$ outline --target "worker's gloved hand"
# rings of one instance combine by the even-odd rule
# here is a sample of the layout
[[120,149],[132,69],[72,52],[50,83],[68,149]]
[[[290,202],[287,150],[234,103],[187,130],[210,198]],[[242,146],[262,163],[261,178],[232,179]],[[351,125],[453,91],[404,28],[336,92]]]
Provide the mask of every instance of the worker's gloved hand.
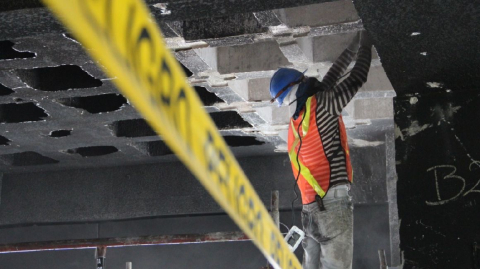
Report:
[[356,53],[358,51],[360,44],[360,33],[362,32],[357,32],[357,33],[354,38],[350,44],[347,48],[349,50]]
[[362,30],[360,36],[361,34],[360,41],[360,45],[363,46],[369,47],[373,45],[371,38],[369,34],[366,30]]

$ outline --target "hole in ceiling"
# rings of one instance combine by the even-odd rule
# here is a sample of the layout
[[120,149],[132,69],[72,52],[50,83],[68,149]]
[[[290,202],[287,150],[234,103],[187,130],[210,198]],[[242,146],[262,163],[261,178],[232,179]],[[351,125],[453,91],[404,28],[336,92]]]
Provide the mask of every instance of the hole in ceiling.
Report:
[[8,95],[14,92],[14,91],[9,88],[5,86],[0,83],[0,96]]
[[251,127],[253,126],[244,120],[237,112],[233,111],[227,111],[225,112],[218,112],[210,113],[210,115],[219,130],[232,129]]
[[123,120],[112,123],[109,127],[113,132],[116,137],[138,137],[153,136],[157,135],[156,133],[149,125],[144,119],[134,119],[130,120]]
[[182,63],[178,62],[181,66],[183,69],[185,73],[186,77],[191,77],[193,74],[189,69],[185,67]]
[[141,152],[146,155],[151,156],[161,156],[173,154],[173,153],[167,145],[162,141],[150,141],[148,142],[142,142],[134,143],[133,146],[139,150]]
[[24,166],[39,165],[52,164],[59,163],[59,161],[42,155],[38,153],[34,152],[23,152],[21,153],[16,153],[12,154],[0,155],[0,161],[7,165],[14,166]]
[[8,142],[12,142],[10,140],[5,137],[0,135],[0,145],[5,146],[11,144]]
[[32,88],[43,91],[62,91],[75,88],[87,88],[98,87],[102,85],[102,81],[93,77],[76,65],[63,65],[63,66],[16,70],[15,73],[22,81]]
[[63,137],[71,135],[72,130],[58,130],[50,132],[49,136],[52,137],[56,138],[61,137]]
[[74,154],[79,154],[83,157],[92,157],[106,155],[118,152],[117,148],[113,146],[92,146],[90,147],[82,147],[73,149],[69,149],[68,148],[67,153]]
[[[138,142],[132,145],[144,154],[152,157],[169,155],[173,153],[167,145],[162,140],[156,140],[158,141]],[[259,141],[255,137],[251,136],[224,136],[225,141],[229,147],[239,147],[259,145],[265,144],[265,142]]]
[[24,52],[18,51],[13,48],[14,43],[10,41],[6,40],[7,41],[0,41],[0,60],[11,59],[20,59],[31,58],[35,57],[35,53],[29,52]]
[[224,138],[228,146],[232,147],[251,146],[257,145],[261,145],[265,144],[265,142],[256,140],[256,137],[252,136],[226,136],[222,137]]
[[[113,122],[109,127],[113,132],[116,137],[133,137],[156,136],[157,134],[144,119],[133,119],[131,120],[124,120]],[[244,120],[237,112],[233,111],[228,111],[224,112],[219,112],[209,113],[218,129],[222,130],[229,129],[235,129],[239,128],[252,127],[249,123]]]
[[16,123],[34,121],[41,121],[48,116],[42,108],[40,108],[33,103],[24,103],[20,104],[12,103],[7,104],[0,104],[0,123]]
[[224,102],[224,101],[213,93],[210,92],[206,90],[206,88],[198,86],[196,86],[194,87],[197,93],[204,105],[205,106],[210,106],[216,103],[219,103]]
[[83,109],[91,113],[96,114],[94,113],[110,112],[118,110],[125,104],[128,102],[122,95],[118,94],[103,94],[101,95],[90,96],[82,97],[75,97],[59,99],[57,102],[63,105],[76,108]]

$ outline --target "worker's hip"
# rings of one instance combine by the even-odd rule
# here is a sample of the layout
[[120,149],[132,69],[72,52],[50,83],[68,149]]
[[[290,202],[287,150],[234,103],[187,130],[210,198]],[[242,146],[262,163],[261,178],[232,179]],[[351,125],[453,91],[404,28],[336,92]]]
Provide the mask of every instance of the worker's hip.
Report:
[[302,216],[302,224],[307,235],[319,242],[327,241],[340,235],[352,229],[353,221],[353,207],[352,198],[349,192],[349,185],[340,185],[330,189],[326,196],[322,199],[324,204],[325,210],[320,209],[317,203],[314,203],[303,205]]
[[[352,197],[349,192],[350,190],[350,184],[341,184],[343,185],[338,185],[331,188],[328,191],[322,200],[325,207],[326,208],[328,203],[329,204],[336,204],[339,202],[338,201],[351,204],[352,202]],[[306,212],[310,212],[319,210],[318,202],[314,202],[309,204],[304,204],[303,207],[302,211]]]

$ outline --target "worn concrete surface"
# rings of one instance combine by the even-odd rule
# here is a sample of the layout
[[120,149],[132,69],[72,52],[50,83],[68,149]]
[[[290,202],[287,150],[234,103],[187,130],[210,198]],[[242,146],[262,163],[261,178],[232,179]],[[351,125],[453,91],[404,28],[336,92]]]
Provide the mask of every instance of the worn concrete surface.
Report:
[[[203,215],[196,215],[161,218],[150,218],[109,222],[101,222],[82,224],[63,224],[17,227],[0,229],[0,244],[67,239],[78,239],[120,237],[151,235],[181,234],[238,231],[238,227],[225,214]],[[220,268],[258,268],[265,265],[265,259],[251,242],[231,242],[229,243],[218,243],[159,246],[133,247],[125,248],[111,248],[107,250],[107,268],[122,268],[128,260],[132,262],[134,268],[149,268],[169,267],[173,265],[178,268],[212,268],[212,266]],[[356,236],[354,238],[354,269],[373,268],[378,265],[377,248],[388,248],[388,239],[385,235],[388,225],[387,206],[383,204],[357,206],[354,212]],[[73,250],[31,253],[4,254],[0,255],[0,263],[8,268],[25,269],[34,267],[39,269],[50,268],[54,269],[67,267],[72,269],[83,268],[87,265],[94,264],[94,249],[88,250]],[[280,222],[289,226],[292,220],[290,210],[282,210],[280,214]],[[300,260],[303,254],[303,248],[298,248],[295,253]],[[296,225],[300,226],[300,212],[296,210]],[[281,231],[286,234],[286,229],[282,224]],[[371,220],[372,216],[376,221],[372,224]]]
[[[463,0],[457,1],[390,1],[359,0],[353,1],[366,28],[371,34],[377,49],[381,56],[383,65],[389,78],[398,94],[403,94],[421,92],[425,93],[444,89],[458,90],[475,88],[480,80],[480,68],[478,64],[480,55],[477,51],[480,41],[480,36],[475,29],[480,22],[480,4],[476,1]],[[440,88],[431,88],[427,86],[428,81],[443,84]]]
[[[183,165],[177,161],[163,164],[154,164],[119,167],[69,170],[56,172],[52,171],[18,174],[4,174],[2,189],[2,204],[0,208],[0,225],[15,225],[39,223],[98,221],[135,218],[153,216],[165,216],[181,214],[206,214],[223,212],[210,196]],[[272,189],[279,190],[283,199],[280,204],[281,209],[288,209],[293,198],[293,176],[287,154],[275,154],[277,155],[241,158],[240,163],[262,200],[268,205]],[[385,147],[381,145],[375,147],[352,147],[351,151],[356,179],[352,190],[356,204],[382,204],[387,202],[385,179],[385,160],[380,156]],[[300,207],[301,202],[297,201],[296,207]]]

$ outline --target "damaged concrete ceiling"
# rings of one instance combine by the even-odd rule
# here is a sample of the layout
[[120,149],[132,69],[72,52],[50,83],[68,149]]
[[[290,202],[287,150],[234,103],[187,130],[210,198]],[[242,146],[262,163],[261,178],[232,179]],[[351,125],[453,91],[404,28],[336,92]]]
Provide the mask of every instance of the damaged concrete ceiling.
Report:
[[[363,25],[351,1],[286,1],[239,1],[229,4],[213,4],[208,1],[171,1],[167,5],[153,1],[147,1],[165,36],[167,44],[184,68],[186,75],[236,156],[266,155],[285,151],[288,119],[288,110],[269,103],[268,84],[273,72],[280,67],[287,66],[305,70],[309,76],[323,75]],[[173,154],[151,129],[130,104],[115,88],[110,77],[105,76],[84,51],[81,45],[36,1],[7,1],[0,13],[0,22],[8,27],[0,27],[0,171],[13,172],[96,166],[112,166],[176,160]],[[377,130],[392,128],[392,99],[395,93],[375,52],[368,81],[345,110],[345,121],[350,133],[352,146],[374,146],[378,144]]]
[[478,1],[463,0],[455,1],[401,1],[389,0],[385,1],[363,0],[356,0],[355,5],[367,29],[372,35],[377,49],[382,57],[384,67],[398,95],[451,90],[456,91],[477,88],[480,80],[480,54],[478,50],[480,43],[480,36],[478,28],[480,24],[480,5]]

